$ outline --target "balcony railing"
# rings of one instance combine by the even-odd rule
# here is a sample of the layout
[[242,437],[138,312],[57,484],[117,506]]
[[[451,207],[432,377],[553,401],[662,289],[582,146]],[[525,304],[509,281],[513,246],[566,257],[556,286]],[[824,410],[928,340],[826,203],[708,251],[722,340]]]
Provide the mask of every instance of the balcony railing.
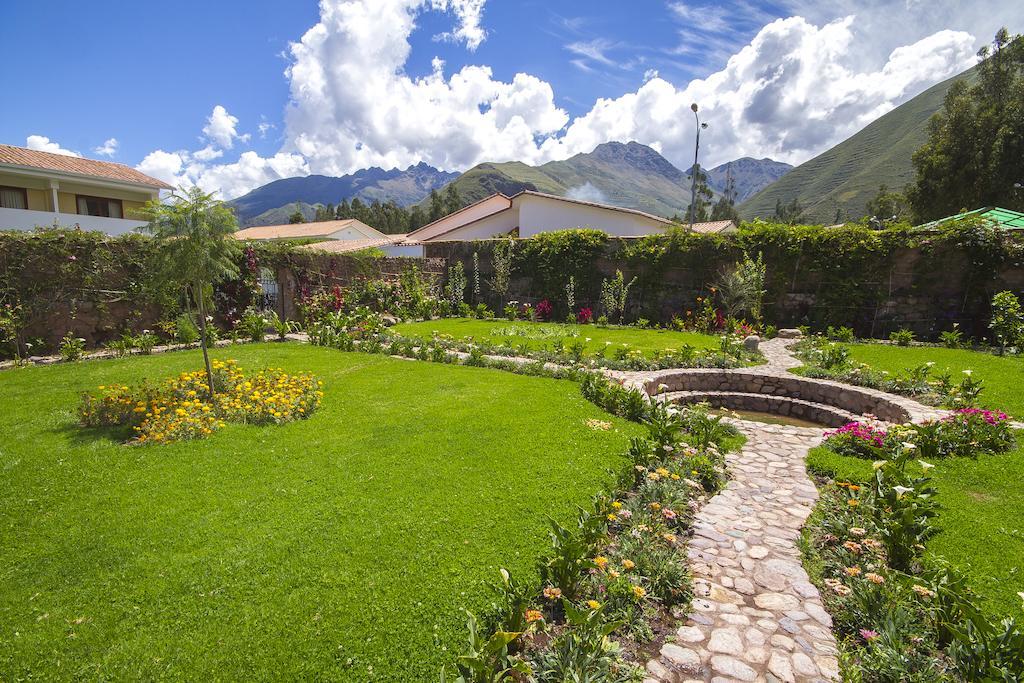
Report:
[[146,224],[145,220],[110,218],[84,215],[20,209],[0,208],[0,230],[31,230],[37,227],[51,227],[56,223],[62,227],[71,228],[78,226],[83,230],[92,231],[99,231],[112,235],[119,235],[132,232],[138,227]]

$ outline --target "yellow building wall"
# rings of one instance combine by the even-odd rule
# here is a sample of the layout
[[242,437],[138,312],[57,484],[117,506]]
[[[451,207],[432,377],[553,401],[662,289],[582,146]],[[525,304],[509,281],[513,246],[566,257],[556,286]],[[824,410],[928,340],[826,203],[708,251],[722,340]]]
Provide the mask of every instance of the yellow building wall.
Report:
[[52,211],[50,205],[51,201],[49,192],[39,189],[26,189],[28,205],[27,208],[30,210],[45,211]]
[[[90,185],[87,181],[65,181],[59,181],[57,210],[62,213],[77,214],[77,195],[86,195],[121,200],[125,217],[129,218],[149,200],[151,196],[147,192]],[[5,186],[26,189],[29,210],[54,211],[52,205],[52,193],[49,187],[49,180],[43,177],[19,175],[15,173],[5,172],[0,174],[0,186]]]

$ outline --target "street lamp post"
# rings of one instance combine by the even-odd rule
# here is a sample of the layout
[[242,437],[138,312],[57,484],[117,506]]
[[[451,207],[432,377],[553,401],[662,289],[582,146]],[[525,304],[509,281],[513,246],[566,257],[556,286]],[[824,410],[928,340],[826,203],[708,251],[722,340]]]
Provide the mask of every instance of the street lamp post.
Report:
[[696,132],[695,153],[694,162],[692,170],[691,201],[689,213],[689,226],[692,233],[695,220],[696,202],[696,189],[697,175],[699,172],[699,166],[698,161],[700,137],[701,129],[706,129],[708,124],[700,121],[698,114],[698,105],[694,103],[690,105],[695,117],[696,125]]

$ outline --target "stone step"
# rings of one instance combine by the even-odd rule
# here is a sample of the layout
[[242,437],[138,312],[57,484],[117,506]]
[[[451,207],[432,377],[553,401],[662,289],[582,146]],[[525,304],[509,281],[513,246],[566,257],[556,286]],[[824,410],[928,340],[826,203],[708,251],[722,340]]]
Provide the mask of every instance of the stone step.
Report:
[[838,407],[806,400],[766,394],[748,392],[714,391],[697,390],[668,392],[657,395],[658,400],[684,405],[705,402],[717,408],[757,411],[796,418],[813,422],[829,427],[838,427],[861,417]]

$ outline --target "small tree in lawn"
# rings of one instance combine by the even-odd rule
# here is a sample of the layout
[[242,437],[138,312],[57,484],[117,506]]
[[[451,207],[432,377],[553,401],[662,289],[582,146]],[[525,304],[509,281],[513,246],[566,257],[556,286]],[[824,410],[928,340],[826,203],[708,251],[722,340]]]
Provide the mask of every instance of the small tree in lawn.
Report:
[[237,260],[241,252],[241,245],[232,234],[239,228],[234,213],[222,202],[196,187],[173,193],[165,203],[154,199],[144,207],[143,212],[150,222],[143,229],[152,235],[157,245],[158,266],[162,277],[171,282],[177,283],[196,304],[201,332],[200,338],[210,395],[215,392],[207,345],[207,302],[211,299],[214,283],[239,276]]
[[1007,345],[1015,344],[1024,332],[1024,314],[1019,301],[1013,293],[1008,291],[1003,291],[996,294],[992,300],[992,314],[990,326],[1000,347],[1000,354],[1004,353]]

